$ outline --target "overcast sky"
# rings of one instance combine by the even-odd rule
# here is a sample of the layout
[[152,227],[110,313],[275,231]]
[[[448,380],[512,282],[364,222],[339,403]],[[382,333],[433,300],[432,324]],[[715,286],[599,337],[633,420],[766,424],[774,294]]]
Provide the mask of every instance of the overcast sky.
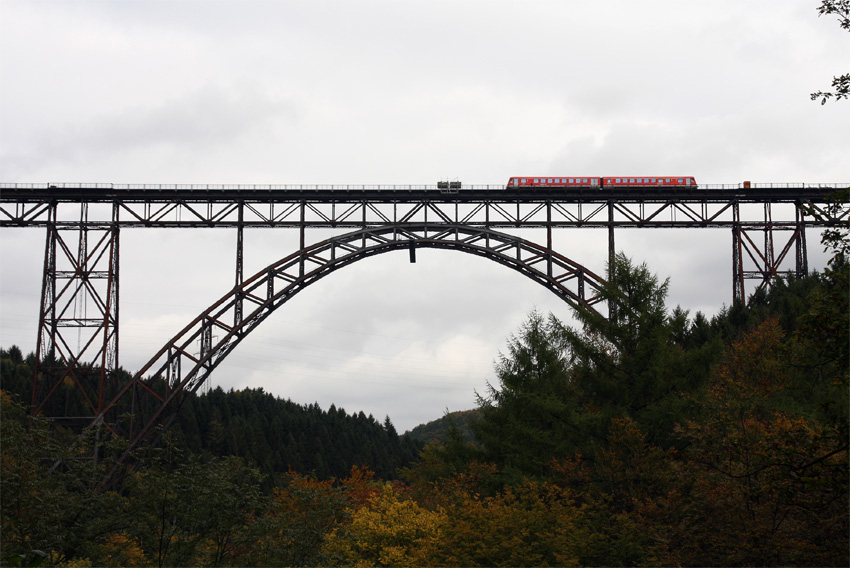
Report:
[[[467,184],[504,184],[511,175],[694,175],[699,183],[780,182],[850,182],[850,102],[812,103],[809,93],[829,87],[832,77],[850,71],[850,35],[829,17],[818,17],[816,0],[534,1],[382,1],[0,0],[0,182],[433,184],[439,179],[458,179]],[[422,250],[413,265],[404,251],[359,262],[306,289],[259,327],[211,376],[211,384],[229,388],[259,387],[302,404],[316,402],[392,419],[401,432],[451,411],[471,408],[493,376],[493,359],[533,308],[569,319],[569,308],[537,284],[495,263],[455,252]],[[140,367],[178,330],[233,286],[234,231],[222,230],[175,231],[138,229],[121,232],[120,364],[131,371]],[[731,300],[731,234],[726,230],[617,232],[618,248],[671,282],[669,304],[712,315]],[[0,235],[0,344],[34,352],[45,234],[39,229],[3,229]],[[293,251],[297,239],[282,231],[246,231],[246,276]],[[576,231],[555,235],[558,251],[602,274],[607,252],[606,232]],[[825,265],[817,231],[808,235],[810,267]]]

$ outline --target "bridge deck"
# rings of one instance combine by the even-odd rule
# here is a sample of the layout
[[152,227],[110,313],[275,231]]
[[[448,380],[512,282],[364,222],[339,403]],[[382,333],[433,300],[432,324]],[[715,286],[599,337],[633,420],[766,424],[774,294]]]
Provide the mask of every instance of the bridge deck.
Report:
[[508,189],[500,185],[474,185],[448,192],[433,185],[290,185],[92,184],[80,183],[0,184],[0,202],[58,201],[71,202],[81,201],[92,202],[104,201],[149,202],[181,201],[186,202],[222,202],[245,201],[272,202],[349,202],[353,201],[398,202],[420,201],[461,202],[488,200],[512,202],[518,201],[555,200],[562,202],[602,202],[606,201],[633,202],[652,202],[672,200],[686,202],[785,202],[803,199],[825,201],[838,189],[850,187],[850,183],[819,184],[787,183],[753,184],[748,189],[740,185],[703,185],[695,189],[683,188],[655,188],[637,187],[612,190],[548,188],[526,189]]

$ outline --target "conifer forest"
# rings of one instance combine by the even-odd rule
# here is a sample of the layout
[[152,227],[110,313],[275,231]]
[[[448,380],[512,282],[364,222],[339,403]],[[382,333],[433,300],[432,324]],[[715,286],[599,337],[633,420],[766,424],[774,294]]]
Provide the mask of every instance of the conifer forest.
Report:
[[823,238],[832,258],[824,271],[801,278],[785,278],[711,317],[667,305],[667,281],[639,262],[618,254],[610,263],[604,296],[612,308],[609,318],[579,309],[576,328],[534,310],[495,355],[495,378],[469,412],[446,417],[425,436],[398,433],[389,417],[380,420],[353,409],[294,404],[259,390],[227,391],[218,388],[192,398],[158,443],[146,445],[131,456],[134,466],[120,483],[104,487],[101,481],[111,466],[109,446],[122,441],[101,438],[101,459],[92,459],[93,433],[71,432],[28,415],[34,357],[13,346],[2,349],[2,523],[0,563],[16,566],[847,566],[849,545],[848,404],[850,245],[843,231],[828,231]]

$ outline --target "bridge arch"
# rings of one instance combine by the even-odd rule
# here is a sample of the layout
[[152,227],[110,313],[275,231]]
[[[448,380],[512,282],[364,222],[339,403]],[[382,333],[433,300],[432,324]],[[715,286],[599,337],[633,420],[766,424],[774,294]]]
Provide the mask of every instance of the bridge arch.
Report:
[[[581,265],[543,245],[515,236],[484,228],[461,225],[432,225],[425,223],[405,223],[360,229],[310,245],[271,264],[245,280],[207,308],[176,335],[115,394],[111,401],[95,418],[91,425],[105,426],[127,437],[129,444],[125,457],[160,424],[169,424],[175,419],[186,396],[197,391],[213,371],[253,329],[300,291],[335,271],[365,258],[397,250],[407,250],[414,262],[417,247],[455,250],[487,258],[517,271],[549,289],[570,305],[594,309],[603,301],[599,292],[604,280]],[[129,410],[129,421],[117,415]]]

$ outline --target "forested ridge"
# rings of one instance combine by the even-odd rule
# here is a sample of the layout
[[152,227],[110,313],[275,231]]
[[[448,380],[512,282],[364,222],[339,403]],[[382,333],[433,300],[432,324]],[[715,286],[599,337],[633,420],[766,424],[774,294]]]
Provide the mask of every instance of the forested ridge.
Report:
[[[334,405],[325,411],[316,403],[304,405],[266,393],[262,388],[224,391],[220,386],[203,393],[187,397],[178,419],[170,429],[174,443],[191,453],[209,457],[237,456],[259,469],[266,478],[266,485],[273,486],[282,474],[292,471],[307,473],[323,479],[346,476],[352,465],[367,466],[383,479],[395,479],[397,469],[411,464],[424,445],[405,435],[399,435],[388,416],[381,422],[361,412],[350,414]],[[33,356],[23,357],[19,348],[14,347],[0,351],[3,363],[3,390],[16,400],[28,400],[31,388]]]
[[[299,407],[258,390],[231,392],[216,389],[192,401],[179,427],[170,429],[159,446],[142,448],[120,489],[97,491],[110,460],[89,461],[90,444],[70,444],[72,434],[26,418],[26,410],[6,391],[7,377],[26,374],[27,363],[17,349],[2,352],[2,562],[8,564],[35,561],[67,566],[290,565],[430,566],[672,566],[846,566],[848,562],[848,435],[848,370],[850,363],[848,244],[846,233],[828,230],[824,239],[833,257],[824,272],[799,279],[785,279],[710,318],[666,306],[667,282],[621,254],[612,261],[603,295],[615,309],[609,319],[579,309],[577,329],[534,311],[496,357],[496,381],[478,395],[477,409],[462,416],[469,424],[447,417],[448,429],[401,469],[375,471],[383,456],[406,456],[414,443],[396,434],[391,423],[333,408]],[[277,463],[301,463],[304,469],[279,470]],[[243,447],[252,438],[261,441],[254,450]]]

